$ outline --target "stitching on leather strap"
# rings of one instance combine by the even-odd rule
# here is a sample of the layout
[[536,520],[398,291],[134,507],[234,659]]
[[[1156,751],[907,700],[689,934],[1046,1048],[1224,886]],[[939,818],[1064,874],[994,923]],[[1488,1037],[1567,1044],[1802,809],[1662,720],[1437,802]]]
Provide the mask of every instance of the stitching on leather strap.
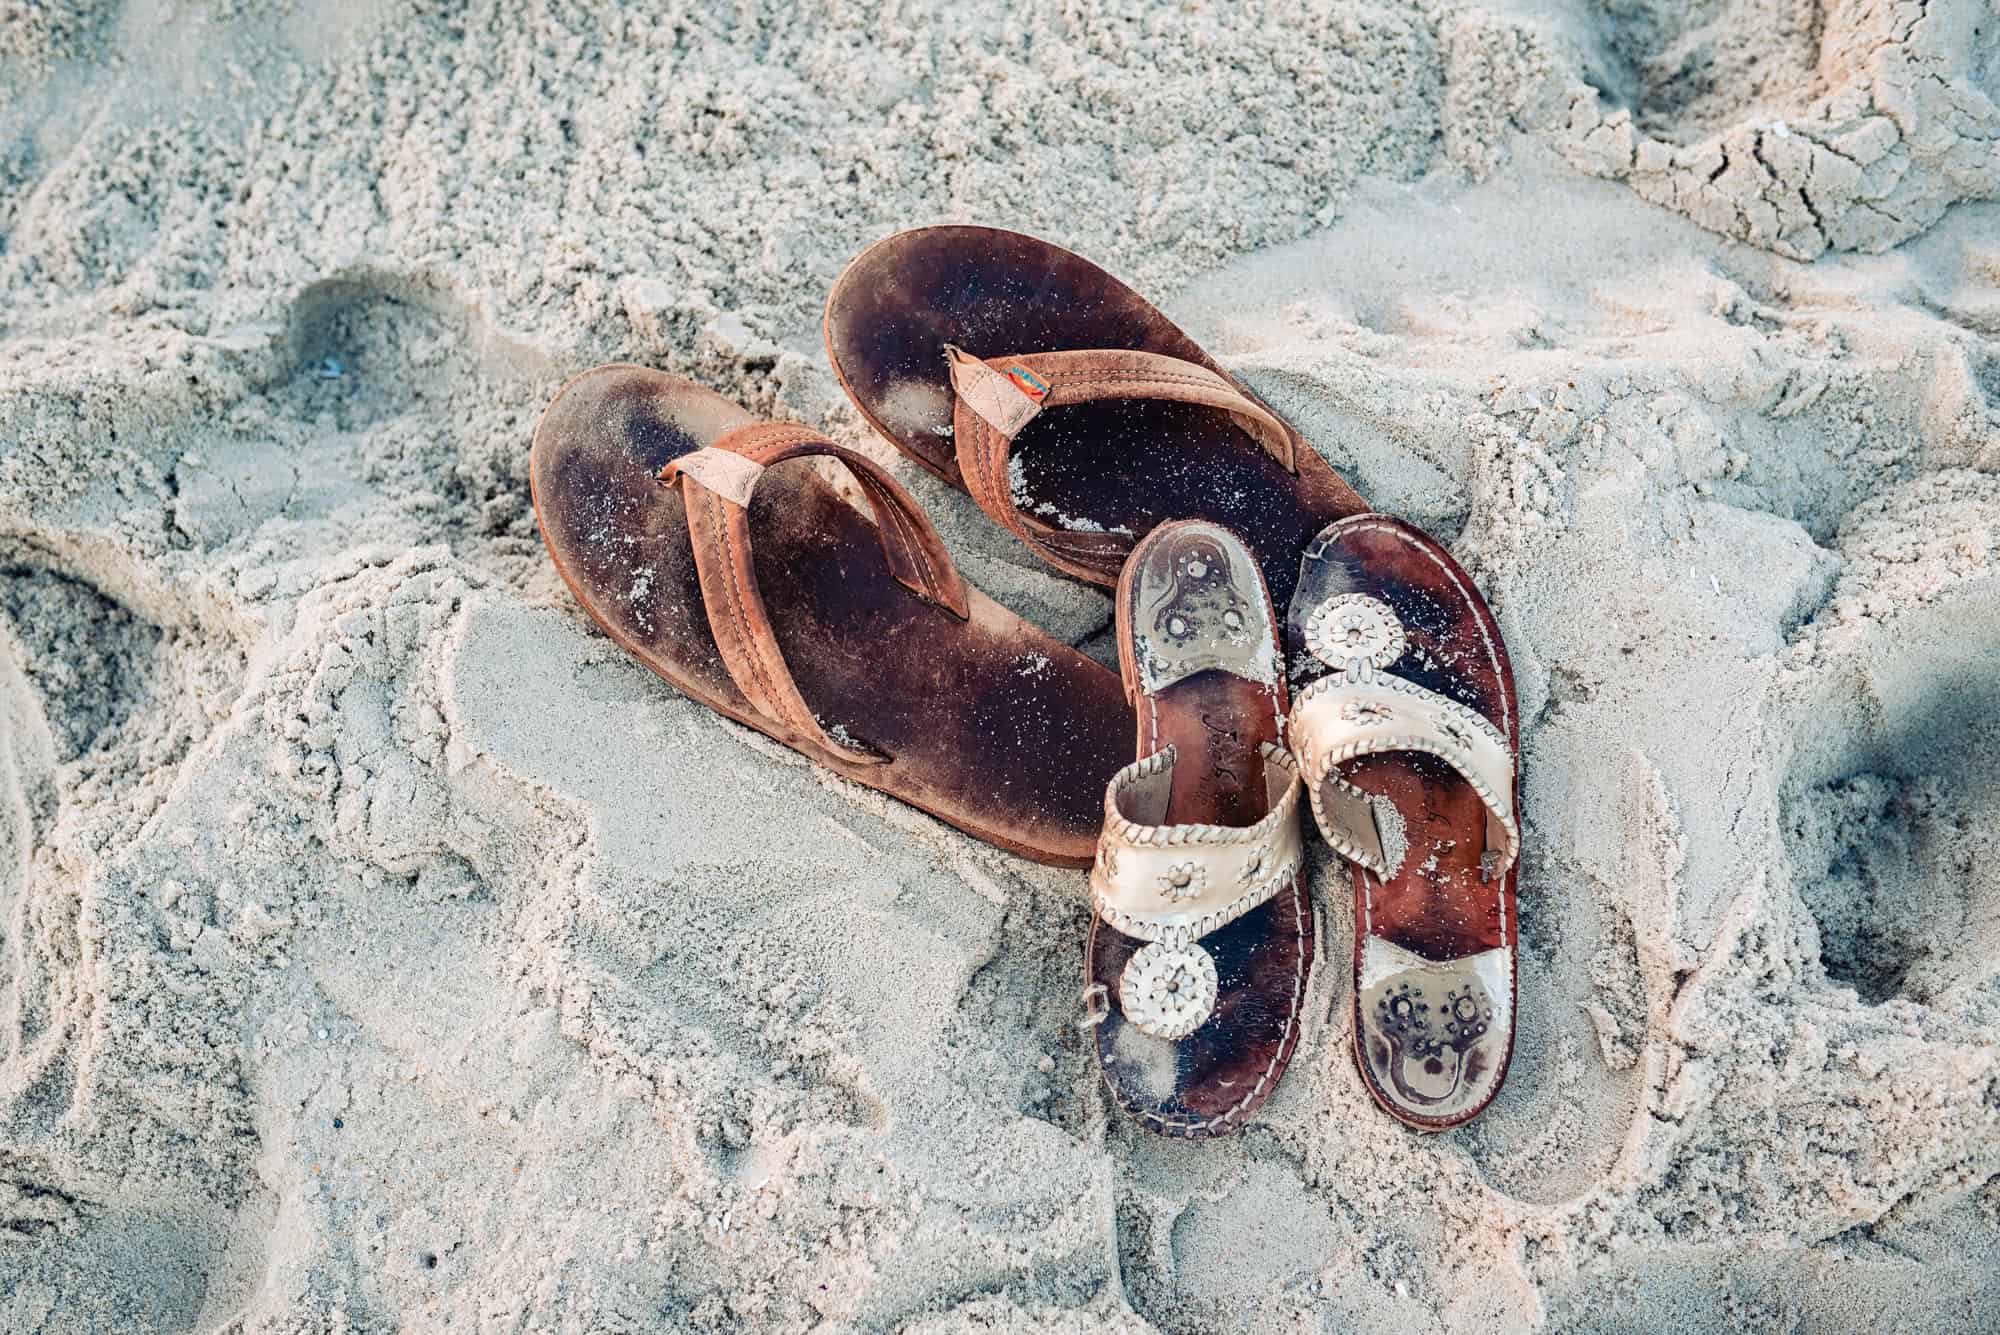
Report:
[[1004,490],[1008,500],[997,514],[989,507],[988,512],[1023,539],[1033,544],[1034,536],[1027,529],[1017,507],[1012,503],[1011,490],[997,485],[1005,479],[1007,439],[976,414],[971,414],[973,425],[973,453],[983,491],[995,496]]
[[1008,498],[1006,508],[1009,526],[1022,533],[1017,508],[1011,503],[1011,487],[1006,486],[1007,460],[1010,453],[1011,440],[983,419],[979,419],[975,430],[975,439],[978,444],[983,481],[988,492],[997,498],[1003,490]]
[[882,498],[882,510],[886,519],[893,522],[915,565],[920,568],[925,586],[934,599],[942,598],[944,592],[933,566],[921,533],[903,511],[899,500],[894,492],[877,482],[876,487]]
[[921,531],[904,511],[896,491],[881,478],[871,474],[863,459],[863,467],[856,468],[849,463],[864,489],[873,496],[879,496],[879,513],[895,523],[898,540],[912,553],[913,563],[921,568],[924,582],[934,601],[942,601],[945,592],[922,540]]
[[1049,373],[1051,384],[1084,386],[1119,381],[1142,381],[1209,386],[1239,394],[1220,377],[1211,375],[1192,375],[1184,373],[1081,368],[1071,371]]
[[[726,543],[714,535],[713,527],[721,504],[712,494],[704,493],[704,513],[698,538],[690,507],[690,538],[701,542],[717,554],[711,558],[722,562],[725,576],[722,583],[726,632],[740,642],[748,640],[741,613],[736,606],[736,592],[730,574],[734,566],[727,555]],[[769,686],[762,676],[761,664],[746,652],[747,664],[752,684],[758,692],[769,693]],[[717,644],[726,668],[730,667],[730,649],[718,634]],[[752,697],[751,691],[745,690],[746,698],[762,712],[768,712],[767,706]],[[696,553],[698,573],[700,568],[700,556],[698,548]]]
[[740,430],[754,432],[769,427],[778,427],[759,442],[759,448],[776,449],[787,449],[795,445],[807,443],[833,443],[820,433],[801,424],[784,424],[758,423]]
[[1098,372],[1074,372],[1050,374],[1051,383],[1061,379],[1064,387],[1088,388],[1094,386],[1112,386],[1120,382],[1185,386],[1208,389],[1229,400],[1230,404],[1202,405],[1214,407],[1220,411],[1250,416],[1273,425],[1283,433],[1283,424],[1266,409],[1222,377],[1216,375],[1194,376],[1177,373],[1107,371]]
[[[746,652],[753,680],[771,700],[770,708],[776,721],[796,726],[796,721],[788,718],[787,701],[770,680],[762,646],[747,615],[747,601],[740,584],[742,563],[737,560],[732,546],[718,527],[716,545],[720,550],[726,573],[725,588],[729,612],[734,623],[736,635]],[[726,522],[721,499],[709,493],[709,523],[716,525]]]

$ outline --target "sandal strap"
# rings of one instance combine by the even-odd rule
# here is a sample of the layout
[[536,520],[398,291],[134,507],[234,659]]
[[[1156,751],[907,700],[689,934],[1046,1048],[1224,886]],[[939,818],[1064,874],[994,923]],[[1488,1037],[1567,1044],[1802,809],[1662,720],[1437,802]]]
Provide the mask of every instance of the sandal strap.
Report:
[[749,502],[765,469],[785,461],[811,456],[838,458],[855,478],[869,503],[893,577],[920,598],[965,619],[969,616],[968,592],[934,527],[910,495],[879,465],[803,426],[765,421],[729,430],[706,447],[672,460],[660,471],[660,480],[683,489],[690,541],[711,631],[731,679],[760,714],[850,764],[887,764],[893,757],[862,739],[828,734],[805,702],[785,661],[756,578],[749,527]]
[[1513,864],[1519,850],[1519,832],[1513,811],[1514,763],[1507,737],[1479,712],[1409,680],[1360,664],[1321,678],[1297,694],[1288,720],[1288,734],[1296,748],[1315,817],[1328,842],[1344,857],[1386,879],[1395,874],[1404,855],[1400,841],[1382,839],[1375,797],[1340,772],[1363,755],[1397,751],[1419,751],[1441,757],[1472,785],[1486,807],[1486,849],[1500,860],[1487,874],[1496,877]]
[[1107,785],[1104,823],[1090,881],[1094,906],[1107,922],[1126,936],[1178,946],[1200,939],[1271,899],[1294,878],[1302,861],[1302,840],[1298,815],[1300,783],[1296,762],[1285,749],[1267,744],[1263,748],[1269,812],[1249,827],[1160,824],[1171,788],[1177,749],[1171,745],[1120,770]]
[[1222,374],[1196,363],[1156,353],[1121,349],[1056,351],[980,359],[953,345],[945,345],[955,397],[953,431],[958,468],[972,497],[997,521],[1009,528],[1052,564],[1084,579],[1115,578],[1137,537],[1131,534],[1073,531],[1024,512],[1016,502],[1010,465],[1014,438],[1047,408],[1116,399],[1154,399],[1201,405],[1225,411],[1289,472],[1296,473],[1295,437],[1281,421]]

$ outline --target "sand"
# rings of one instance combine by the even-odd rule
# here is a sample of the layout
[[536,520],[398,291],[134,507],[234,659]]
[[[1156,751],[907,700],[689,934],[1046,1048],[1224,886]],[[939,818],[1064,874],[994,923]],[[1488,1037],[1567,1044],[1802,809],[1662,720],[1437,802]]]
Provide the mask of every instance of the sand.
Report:
[[[872,4],[496,5],[438,13],[324,0],[0,1],[0,1329],[8,1332],[1642,1330],[1991,1330],[2000,1289],[2000,202],[2000,18],[1981,1],[1625,3]],[[1521,1034],[1506,1090],[1473,1126],[1422,1138],[1375,1111],[1349,1062],[1348,896],[1316,838],[1324,957],[1299,1058],[1250,1131],[1216,1145],[1165,1144],[1113,1113],[1074,1026],[1087,915],[1082,877],[1009,859],[682,700],[592,630],[541,552],[524,481],[531,425],[563,377],[614,357],[666,367],[872,450],[817,349],[818,303],[847,255],[898,227],[948,219],[1013,225],[1063,240],[1141,284],[1293,420],[1372,500],[1437,532],[1481,582],[1510,640],[1526,717]],[[1102,654],[1107,600],[1043,569],[964,500],[898,462],[976,583],[1055,632]]]

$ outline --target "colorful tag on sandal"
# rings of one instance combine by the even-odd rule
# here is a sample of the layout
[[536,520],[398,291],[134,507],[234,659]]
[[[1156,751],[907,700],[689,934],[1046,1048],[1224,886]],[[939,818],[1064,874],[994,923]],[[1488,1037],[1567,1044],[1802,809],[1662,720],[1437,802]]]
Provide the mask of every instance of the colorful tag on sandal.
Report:
[[1049,385],[1024,367],[1018,365],[1007,368],[1005,373],[1008,377],[1021,392],[1037,403],[1045,399],[1050,390]]

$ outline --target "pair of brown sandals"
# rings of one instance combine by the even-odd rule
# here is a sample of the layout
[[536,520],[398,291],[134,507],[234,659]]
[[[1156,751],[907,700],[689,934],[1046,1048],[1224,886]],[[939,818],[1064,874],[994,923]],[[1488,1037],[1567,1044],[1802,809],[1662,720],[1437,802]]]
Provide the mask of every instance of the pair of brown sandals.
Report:
[[[1196,1138],[1236,1130],[1272,1091],[1297,1047],[1317,932],[1304,869],[1300,791],[1355,885],[1353,1013],[1357,1068],[1380,1105],[1412,1127],[1443,1131],[1480,1113],[1502,1084],[1513,1046],[1516,958],[1518,713],[1498,627],[1470,578],[1427,534],[1369,507],[1291,427],[1135,291],[1090,262],[1035,237],[953,225],[902,232],[863,251],[835,283],[824,316],[825,345],[842,384],[867,421],[909,458],[959,488],[1058,570],[1116,590],[1117,675],[968,586],[924,512],[883,467],[803,426],[765,421],[687,380],[635,366],[602,366],[566,385],[537,427],[530,468],[536,513],[555,565],[586,610],[625,649],[694,700],[983,840],[1042,863],[1090,868],[1094,908],[1083,1001],[1102,1070],[1117,1101],[1151,1130]],[[872,510],[872,523],[808,468],[775,466],[812,455],[840,460]]]

